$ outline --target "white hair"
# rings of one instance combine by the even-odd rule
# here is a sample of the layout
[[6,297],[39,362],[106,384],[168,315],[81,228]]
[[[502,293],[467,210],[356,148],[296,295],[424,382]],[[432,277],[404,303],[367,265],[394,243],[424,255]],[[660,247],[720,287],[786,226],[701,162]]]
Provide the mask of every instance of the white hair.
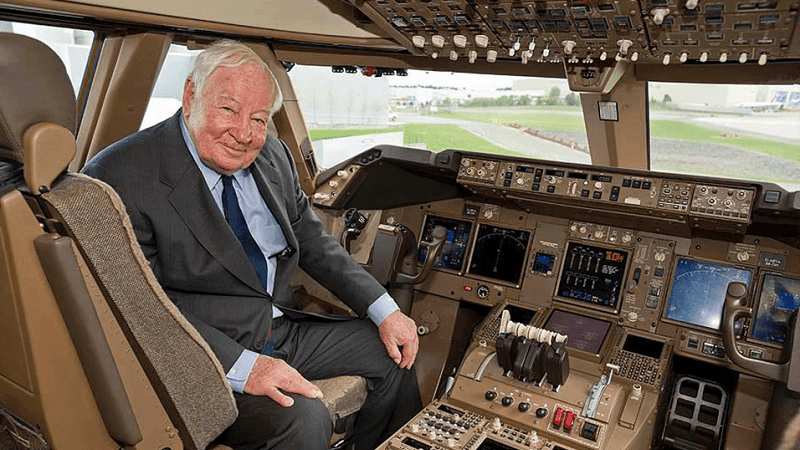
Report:
[[192,71],[187,75],[187,80],[194,84],[194,100],[189,119],[195,127],[200,124],[203,109],[202,104],[202,96],[206,81],[218,67],[238,67],[250,64],[255,64],[264,71],[270,81],[273,98],[272,104],[268,112],[270,117],[280,109],[283,99],[281,90],[272,72],[267,65],[252,49],[241,43],[231,40],[219,40],[198,55],[196,59]]

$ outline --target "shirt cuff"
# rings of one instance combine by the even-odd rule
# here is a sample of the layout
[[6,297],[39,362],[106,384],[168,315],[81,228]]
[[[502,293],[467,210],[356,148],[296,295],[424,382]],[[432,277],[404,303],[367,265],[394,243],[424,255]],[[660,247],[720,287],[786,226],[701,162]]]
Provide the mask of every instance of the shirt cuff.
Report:
[[226,375],[226,378],[230,384],[233,391],[239,393],[244,393],[244,390],[246,382],[259,354],[245,349],[242,352],[237,360]]
[[394,300],[388,293],[385,293],[369,306],[368,313],[369,318],[378,326],[390,315],[399,309],[399,308]]

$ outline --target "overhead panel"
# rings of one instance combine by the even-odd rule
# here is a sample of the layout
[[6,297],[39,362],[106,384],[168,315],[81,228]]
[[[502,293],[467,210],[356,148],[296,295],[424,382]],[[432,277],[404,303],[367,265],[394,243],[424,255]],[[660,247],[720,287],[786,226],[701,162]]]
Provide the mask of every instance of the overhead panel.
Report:
[[734,0],[720,1],[686,0],[583,1],[435,0],[365,0],[358,7],[372,10],[385,20],[384,27],[392,27],[406,36],[417,50],[434,58],[465,59],[472,63],[478,59],[516,61],[522,64],[555,62],[579,65],[590,65],[624,59],[634,62],[673,64],[690,62],[709,63],[715,62],[765,64],[769,61],[795,59],[800,56],[800,46],[794,45],[800,1],[794,0]]

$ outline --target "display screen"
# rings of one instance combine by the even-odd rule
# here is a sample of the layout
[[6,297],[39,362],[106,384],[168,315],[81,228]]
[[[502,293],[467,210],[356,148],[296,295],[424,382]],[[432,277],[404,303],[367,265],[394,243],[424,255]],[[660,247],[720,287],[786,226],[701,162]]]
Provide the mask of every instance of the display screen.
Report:
[[735,281],[749,286],[752,275],[750,271],[720,264],[698,261],[687,258],[679,258],[676,267],[666,311],[666,318],[690,324],[718,330],[720,329],[725,298],[728,284]]
[[543,328],[563,334],[568,335],[567,347],[580,350],[594,354],[598,354],[608,332],[611,324],[609,321],[601,320],[556,309],[555,308]]
[[623,350],[633,353],[656,359],[660,358],[664,346],[663,342],[653,340],[630,334],[629,333],[623,346]]
[[[433,266],[443,268],[459,271],[462,269],[469,240],[472,223],[467,221],[445,218],[429,215],[426,219],[422,234],[422,241],[431,242],[433,238],[433,231],[436,226],[442,226],[447,230],[441,251]],[[425,260],[426,250],[421,248],[418,255],[418,259],[420,263]]]
[[494,440],[490,438],[486,438],[478,447],[476,450],[516,450],[515,448],[500,442]]
[[512,283],[518,284],[523,270],[530,232],[522,230],[515,230],[484,224],[479,226],[474,249],[469,267],[469,273]]
[[800,305],[800,280],[774,275],[766,275],[762,286],[752,334],[753,338],[776,343],[784,343],[788,330],[788,324],[790,316]]
[[628,256],[627,252],[620,250],[610,250],[585,244],[570,242],[567,249],[558,289],[559,296],[590,303],[616,308],[622,287]]

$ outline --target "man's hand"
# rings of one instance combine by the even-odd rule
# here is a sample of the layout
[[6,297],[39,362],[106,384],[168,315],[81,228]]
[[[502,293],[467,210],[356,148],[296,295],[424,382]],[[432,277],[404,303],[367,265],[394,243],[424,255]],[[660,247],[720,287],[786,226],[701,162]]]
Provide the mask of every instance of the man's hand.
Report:
[[244,392],[253,395],[268,396],[284,407],[291,407],[295,401],[290,397],[280,391],[300,394],[310,398],[322,398],[322,393],[319,388],[307,380],[283,360],[266,356],[260,355],[256,360],[245,385]]
[[[398,310],[391,314],[383,321],[379,327],[379,331],[380,337],[386,348],[388,355],[402,368],[410,369],[414,363],[418,350],[419,342],[414,321]],[[401,353],[398,347],[402,347],[402,355]]]

